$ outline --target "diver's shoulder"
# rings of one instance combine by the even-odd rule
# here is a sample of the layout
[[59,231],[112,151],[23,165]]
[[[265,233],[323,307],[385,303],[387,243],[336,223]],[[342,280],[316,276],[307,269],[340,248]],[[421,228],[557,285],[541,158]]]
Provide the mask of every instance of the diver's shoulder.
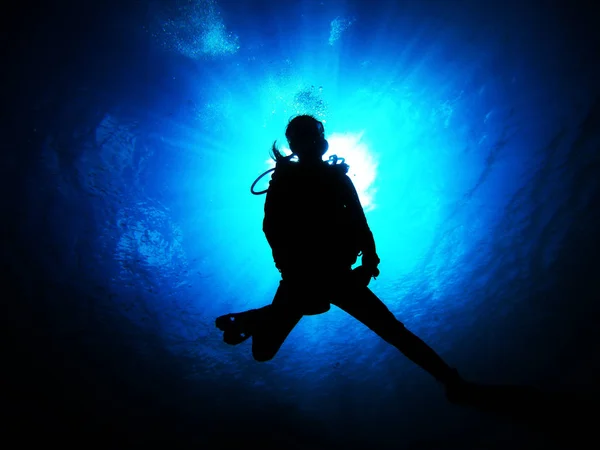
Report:
[[342,163],[332,164],[327,164],[330,168],[330,170],[340,176],[346,176],[349,170],[349,165],[343,162]]
[[334,164],[324,161],[323,164],[314,169],[327,177],[341,178],[345,177],[349,170],[349,166],[343,162],[341,163]]

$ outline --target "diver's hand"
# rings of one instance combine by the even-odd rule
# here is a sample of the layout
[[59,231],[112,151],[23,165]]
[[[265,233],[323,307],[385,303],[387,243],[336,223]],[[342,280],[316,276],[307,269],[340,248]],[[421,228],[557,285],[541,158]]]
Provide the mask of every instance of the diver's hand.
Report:
[[368,286],[372,277],[379,275],[379,271],[376,267],[374,270],[376,271],[376,275],[374,275],[373,269],[363,265],[356,267],[353,271],[354,278],[358,285],[366,287]]
[[371,272],[371,276],[374,278],[378,277],[380,275],[380,271],[379,270],[377,267],[374,267],[368,270]]
[[377,254],[367,254],[362,256],[362,267],[368,272],[369,272],[372,277],[377,277],[380,273],[378,267],[380,260]]

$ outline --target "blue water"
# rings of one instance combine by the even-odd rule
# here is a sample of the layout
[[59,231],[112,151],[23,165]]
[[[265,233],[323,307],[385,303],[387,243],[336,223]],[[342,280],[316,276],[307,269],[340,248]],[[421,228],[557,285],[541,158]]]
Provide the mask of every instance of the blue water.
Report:
[[248,342],[232,348],[224,344],[213,320],[221,314],[263,306],[271,301],[279,280],[262,228],[264,196],[251,196],[250,183],[273,165],[268,153],[274,139],[283,144],[286,123],[293,114],[312,113],[324,122],[331,153],[346,158],[381,256],[381,275],[370,287],[406,326],[425,340],[467,378],[489,383],[532,384],[543,388],[593,390],[600,373],[597,322],[599,316],[598,265],[600,210],[600,45],[592,12],[564,2],[394,1],[228,1],[194,0],[173,2],[63,2],[16,13],[19,31],[11,31],[5,118],[2,129],[3,270],[10,370],[19,401],[11,409],[14,420],[59,442],[75,440],[74,429],[117,446],[165,441],[209,448],[276,446],[280,448],[541,448],[551,439],[494,417],[448,403],[436,381],[363,326],[334,307],[328,314],[303,318],[272,362],[253,362]]

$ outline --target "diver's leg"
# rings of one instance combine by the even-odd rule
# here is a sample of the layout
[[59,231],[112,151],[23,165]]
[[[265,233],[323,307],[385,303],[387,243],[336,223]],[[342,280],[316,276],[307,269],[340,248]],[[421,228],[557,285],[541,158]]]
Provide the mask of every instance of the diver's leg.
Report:
[[412,361],[429,373],[436,379],[446,385],[457,381],[458,375],[434,350],[418,337],[405,328],[404,324],[397,320],[381,300],[366,287],[351,286],[351,289],[344,289],[343,294],[332,299],[332,303],[351,315],[369,328],[387,342],[394,346]]
[[301,313],[291,305],[291,303],[287,297],[294,294],[282,281],[277,291],[272,304],[266,307],[257,322],[252,334],[252,350],[253,356],[256,361],[263,362],[270,360],[274,357],[291,331],[295,327],[302,317]]

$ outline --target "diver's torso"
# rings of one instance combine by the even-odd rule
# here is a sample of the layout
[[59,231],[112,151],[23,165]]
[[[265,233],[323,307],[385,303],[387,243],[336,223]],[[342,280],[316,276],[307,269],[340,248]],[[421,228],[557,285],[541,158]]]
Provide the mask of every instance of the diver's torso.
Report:
[[348,208],[342,177],[346,176],[337,168],[324,164],[316,167],[295,167],[282,177],[281,189],[285,191],[283,196],[285,203],[280,213],[285,215],[286,233],[289,237],[286,241],[288,252],[294,255],[298,262],[309,261],[311,265],[333,267],[348,267],[356,261],[356,251],[352,243],[354,232]]

